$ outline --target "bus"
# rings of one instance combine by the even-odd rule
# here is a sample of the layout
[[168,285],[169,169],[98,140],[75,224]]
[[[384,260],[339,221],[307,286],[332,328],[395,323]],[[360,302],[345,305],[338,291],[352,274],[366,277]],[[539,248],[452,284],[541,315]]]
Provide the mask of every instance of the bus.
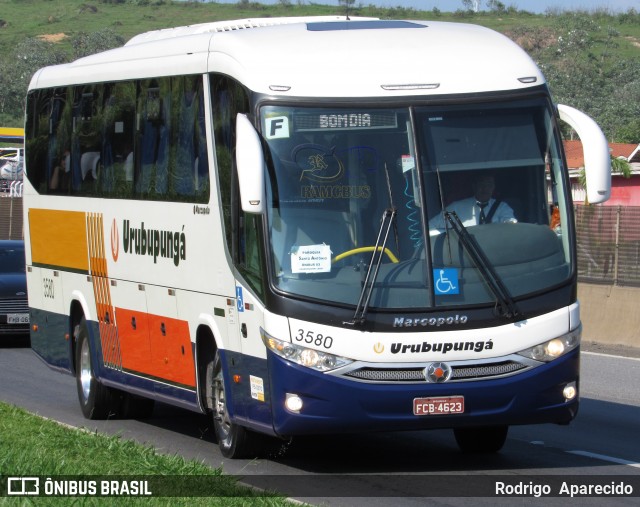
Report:
[[[576,239],[569,179],[561,141],[561,120],[578,133],[584,144],[588,199],[592,204],[606,200],[610,192],[610,162],[606,139],[593,119],[572,107],[553,104],[544,76],[524,51],[503,35],[478,26],[443,22],[333,17],[227,20],[136,35],[122,47],[36,72],[31,81],[26,102],[24,216],[32,349],[51,368],[75,376],[81,412],[89,419],[150,416],[156,401],[210,415],[222,454],[230,459],[253,454],[261,442],[307,435],[451,428],[463,452],[496,452],[502,448],[510,425],[571,422],[578,410],[581,324],[577,294]],[[471,196],[478,176],[489,177],[492,194],[485,224],[474,224],[454,202]]]

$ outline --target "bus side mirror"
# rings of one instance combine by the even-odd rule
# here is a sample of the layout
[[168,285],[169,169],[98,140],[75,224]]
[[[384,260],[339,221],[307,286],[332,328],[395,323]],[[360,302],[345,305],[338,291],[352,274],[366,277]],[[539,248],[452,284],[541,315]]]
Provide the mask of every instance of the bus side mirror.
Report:
[[602,203],[609,199],[611,191],[611,163],[608,143],[600,128],[595,121],[581,111],[565,105],[558,105],[558,109],[561,120],[569,124],[577,133],[582,143],[584,155],[585,172],[587,185],[586,189],[588,202],[592,204]]
[[236,120],[236,165],[238,177],[241,204],[243,211],[249,213],[260,214],[264,212],[265,193],[264,188],[264,167],[265,163],[261,140],[259,135],[246,115],[238,114]]

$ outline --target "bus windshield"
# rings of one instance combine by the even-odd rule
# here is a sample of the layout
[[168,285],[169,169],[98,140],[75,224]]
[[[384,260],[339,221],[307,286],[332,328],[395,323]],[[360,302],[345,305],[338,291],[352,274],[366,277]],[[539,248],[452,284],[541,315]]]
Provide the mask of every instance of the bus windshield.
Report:
[[356,306],[367,285],[370,308],[392,309],[494,304],[502,297],[517,298],[564,283],[572,276],[570,236],[561,232],[568,224],[568,199],[559,143],[548,102],[542,98],[479,105],[403,108],[313,108],[268,105],[261,108],[261,129],[269,148],[268,221],[270,260],[276,288],[291,295]]

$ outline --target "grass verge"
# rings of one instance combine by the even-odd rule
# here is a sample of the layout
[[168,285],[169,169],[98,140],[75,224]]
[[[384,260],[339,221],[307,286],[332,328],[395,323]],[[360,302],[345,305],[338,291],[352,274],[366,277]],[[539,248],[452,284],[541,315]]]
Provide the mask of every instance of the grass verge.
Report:
[[[173,507],[190,506],[266,506],[279,507],[291,504],[281,497],[247,488],[237,483],[235,478],[223,475],[220,469],[214,469],[202,463],[175,455],[171,456],[158,454],[152,447],[145,446],[113,436],[108,436],[63,426],[53,421],[44,419],[11,405],[0,402],[0,505],[66,506],[71,505],[169,505]],[[112,477],[129,480],[148,479],[152,486],[151,491],[166,492],[166,496],[154,496],[145,498],[117,497],[66,496],[8,497],[6,479],[8,477],[38,477],[60,479],[104,480]],[[39,491],[45,490],[41,483]]]

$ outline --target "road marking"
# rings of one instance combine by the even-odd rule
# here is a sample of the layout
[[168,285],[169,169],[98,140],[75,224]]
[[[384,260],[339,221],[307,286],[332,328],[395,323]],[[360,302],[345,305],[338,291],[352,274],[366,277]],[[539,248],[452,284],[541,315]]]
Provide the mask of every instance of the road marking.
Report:
[[621,359],[625,359],[635,361],[640,361],[640,358],[628,357],[624,356],[607,354],[594,352],[582,351],[581,350],[581,354],[597,356],[613,358]]
[[618,464],[626,465],[631,467],[640,468],[640,463],[632,461],[622,459],[600,454],[577,450],[571,451],[565,451],[568,453],[597,459]]

